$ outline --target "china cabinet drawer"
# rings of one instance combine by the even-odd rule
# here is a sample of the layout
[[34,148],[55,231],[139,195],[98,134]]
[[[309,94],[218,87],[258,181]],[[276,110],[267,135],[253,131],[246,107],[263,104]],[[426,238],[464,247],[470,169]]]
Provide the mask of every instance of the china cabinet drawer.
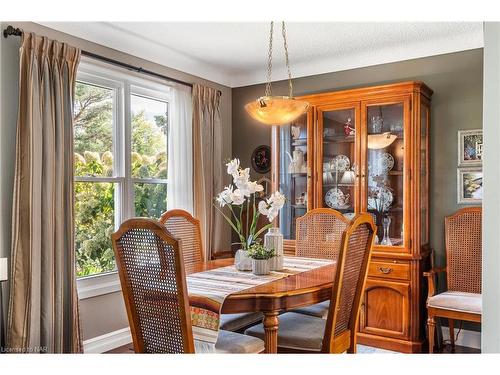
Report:
[[397,263],[386,261],[388,262],[378,261],[371,261],[369,267],[369,276],[374,277],[382,277],[387,279],[391,279],[410,280],[410,267],[408,263],[404,262],[397,262]]

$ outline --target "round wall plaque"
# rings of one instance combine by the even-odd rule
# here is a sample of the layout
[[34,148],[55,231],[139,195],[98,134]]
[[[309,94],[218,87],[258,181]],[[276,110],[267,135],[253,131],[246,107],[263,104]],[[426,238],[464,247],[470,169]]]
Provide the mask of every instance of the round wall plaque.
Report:
[[259,173],[264,174],[269,172],[271,167],[271,150],[269,146],[265,145],[261,145],[256,147],[252,154],[251,160],[254,170]]

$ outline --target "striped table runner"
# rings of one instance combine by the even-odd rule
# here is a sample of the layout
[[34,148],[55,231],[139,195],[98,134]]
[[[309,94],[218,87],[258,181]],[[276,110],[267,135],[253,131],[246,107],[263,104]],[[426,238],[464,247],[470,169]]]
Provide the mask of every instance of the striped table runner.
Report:
[[273,272],[265,276],[257,276],[250,272],[237,271],[234,265],[188,275],[187,282],[195,347],[197,351],[206,352],[215,352],[215,345],[218,336],[220,312],[224,301],[228,295],[290,276],[335,263],[331,260],[306,258],[300,257],[284,257],[284,270],[277,272]]

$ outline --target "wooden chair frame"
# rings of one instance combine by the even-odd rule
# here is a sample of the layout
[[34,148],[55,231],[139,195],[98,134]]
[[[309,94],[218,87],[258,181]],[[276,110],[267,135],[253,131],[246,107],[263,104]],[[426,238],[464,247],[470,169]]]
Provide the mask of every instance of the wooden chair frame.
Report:
[[[173,209],[163,213],[158,221],[165,226],[167,222],[170,218],[180,217],[185,219],[196,227],[197,236],[199,241],[200,247],[199,252],[200,250],[200,260],[206,259],[204,257],[204,248],[203,239],[201,233],[201,225],[199,220],[194,217],[188,212],[184,210],[180,209]],[[182,251],[182,239],[179,239],[181,248]]]
[[[350,225],[343,235],[343,244],[339,256],[334,285],[332,291],[332,295],[330,307],[323,340],[322,353],[342,353],[346,351],[350,353],[356,353],[356,341],[357,325],[359,318],[361,301],[368,274],[368,267],[371,257],[375,236],[376,229],[371,215],[367,213],[360,213],[355,216]],[[366,252],[361,267],[360,274],[362,279],[361,285],[356,291],[350,316],[348,329],[339,335],[335,336],[335,329],[337,321],[343,281],[344,267],[345,269],[348,248],[351,237],[358,227],[363,224],[368,226],[370,230],[368,241],[369,248]]]
[[[178,241],[168,232],[164,226],[155,220],[144,218],[134,218],[125,221],[116,232],[112,234],[112,241],[126,309],[134,345],[134,349],[136,353],[145,353],[145,343],[135,303],[132,295],[130,278],[124,268],[124,261],[120,252],[117,244],[121,237],[130,230],[135,229],[146,229],[151,231],[167,244],[174,248],[176,281],[181,310],[180,314],[183,345],[185,349],[185,353],[195,353],[193,337],[185,271],[183,257],[180,250]],[[159,251],[160,263],[164,265],[164,255]]]
[[[462,312],[439,308],[431,307],[427,307],[428,315],[427,321],[429,341],[429,353],[434,353],[436,323],[435,318],[447,318],[449,327],[450,342],[453,350],[455,346],[454,320],[462,320],[479,323],[481,322],[481,314]],[[422,274],[428,279],[428,299],[436,294],[436,275],[443,272],[445,276],[449,275],[449,264],[447,261],[447,267],[433,268],[429,271]],[[467,207],[459,210],[453,214],[445,218],[445,228],[449,221],[465,213],[478,212],[482,212],[482,207]],[[445,230],[446,252],[447,259],[450,259],[450,254],[451,250],[448,242],[446,230]]]

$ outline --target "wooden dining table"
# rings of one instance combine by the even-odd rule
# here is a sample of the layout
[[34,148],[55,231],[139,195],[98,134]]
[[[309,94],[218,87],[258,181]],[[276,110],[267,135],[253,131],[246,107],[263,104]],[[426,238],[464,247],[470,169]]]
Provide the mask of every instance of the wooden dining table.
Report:
[[[223,303],[221,313],[226,314],[252,312],[262,312],[264,316],[263,323],[265,334],[265,353],[277,353],[278,342],[279,314],[284,311],[315,304],[330,299],[336,270],[336,264],[332,263],[325,266],[289,276],[238,292],[228,295]],[[186,273],[190,274],[228,266],[234,264],[234,258],[228,258],[198,263],[186,267]]]

